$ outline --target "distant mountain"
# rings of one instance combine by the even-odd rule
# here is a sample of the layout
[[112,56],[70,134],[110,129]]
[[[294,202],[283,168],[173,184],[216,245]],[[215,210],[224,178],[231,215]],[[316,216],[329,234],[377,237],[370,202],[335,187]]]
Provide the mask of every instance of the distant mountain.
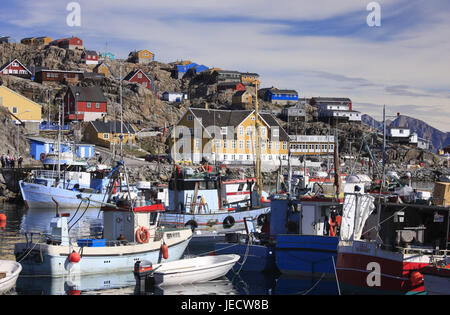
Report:
[[[450,132],[443,132],[433,127],[421,120],[404,115],[400,115],[393,121],[387,121],[387,126],[398,127],[407,127],[413,132],[417,133],[420,138],[431,140],[433,147],[433,151],[436,151],[441,148],[445,146],[450,144]],[[371,127],[375,127],[381,124],[381,122],[379,122],[368,115],[364,114],[362,117],[362,121]]]

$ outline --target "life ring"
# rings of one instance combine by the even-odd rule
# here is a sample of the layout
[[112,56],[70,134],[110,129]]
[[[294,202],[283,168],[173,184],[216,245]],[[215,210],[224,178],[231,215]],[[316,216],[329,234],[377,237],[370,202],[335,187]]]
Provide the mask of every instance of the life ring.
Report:
[[223,221],[223,227],[227,229],[232,227],[235,223],[235,219],[231,216],[227,216]]
[[191,226],[190,227],[193,232],[198,226],[197,222],[193,220],[188,221],[185,225],[185,227]]
[[40,156],[40,161],[42,162],[45,158],[46,154],[45,153],[41,153]]
[[137,229],[136,234],[136,240],[140,243],[142,244],[147,243],[149,242],[150,234],[149,230],[145,227],[141,227]]
[[267,220],[267,216],[266,214],[262,214],[258,216],[257,221],[258,226],[263,226]]

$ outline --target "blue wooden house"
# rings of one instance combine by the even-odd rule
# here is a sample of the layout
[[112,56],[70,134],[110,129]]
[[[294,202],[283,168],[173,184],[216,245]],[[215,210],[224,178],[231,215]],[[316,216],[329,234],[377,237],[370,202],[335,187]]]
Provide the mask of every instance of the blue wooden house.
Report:
[[298,102],[299,98],[297,91],[293,90],[282,90],[274,88],[272,89],[268,89],[265,93],[265,101],[267,101],[276,104],[280,104],[284,105],[291,104]]
[[102,53],[101,56],[103,59],[115,60],[116,58],[114,54],[110,52],[105,52],[107,53]]
[[[40,137],[28,137],[30,144],[30,154],[33,159],[38,160],[42,160],[45,154],[55,152],[57,147],[57,140]],[[76,156],[79,158],[84,158],[88,159],[94,157],[94,153],[95,145],[91,144],[83,144],[81,143],[76,145]],[[61,152],[71,152],[72,150],[73,144],[65,142],[60,144]]]
[[194,67],[193,66],[193,70],[195,73],[196,74],[200,73],[204,71],[209,70],[209,68],[207,66],[203,65],[198,65]]

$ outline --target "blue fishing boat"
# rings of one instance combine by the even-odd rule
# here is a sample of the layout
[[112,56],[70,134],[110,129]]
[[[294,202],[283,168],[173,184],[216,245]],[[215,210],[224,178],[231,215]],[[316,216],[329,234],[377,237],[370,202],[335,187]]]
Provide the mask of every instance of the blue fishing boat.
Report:
[[325,274],[330,276],[334,274],[333,258],[335,261],[337,257],[338,232],[342,207],[342,201],[331,198],[320,197],[310,198],[291,199],[284,197],[275,196],[271,204],[271,234],[276,238],[276,265],[283,274],[308,275],[318,275]]

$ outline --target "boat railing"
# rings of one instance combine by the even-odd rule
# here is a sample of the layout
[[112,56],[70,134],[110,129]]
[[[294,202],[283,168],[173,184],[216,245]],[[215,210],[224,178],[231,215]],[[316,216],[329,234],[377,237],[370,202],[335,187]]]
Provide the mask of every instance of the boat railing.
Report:
[[46,178],[53,179],[62,178],[63,173],[61,170],[60,172],[53,170],[33,170],[32,172],[35,178]]

